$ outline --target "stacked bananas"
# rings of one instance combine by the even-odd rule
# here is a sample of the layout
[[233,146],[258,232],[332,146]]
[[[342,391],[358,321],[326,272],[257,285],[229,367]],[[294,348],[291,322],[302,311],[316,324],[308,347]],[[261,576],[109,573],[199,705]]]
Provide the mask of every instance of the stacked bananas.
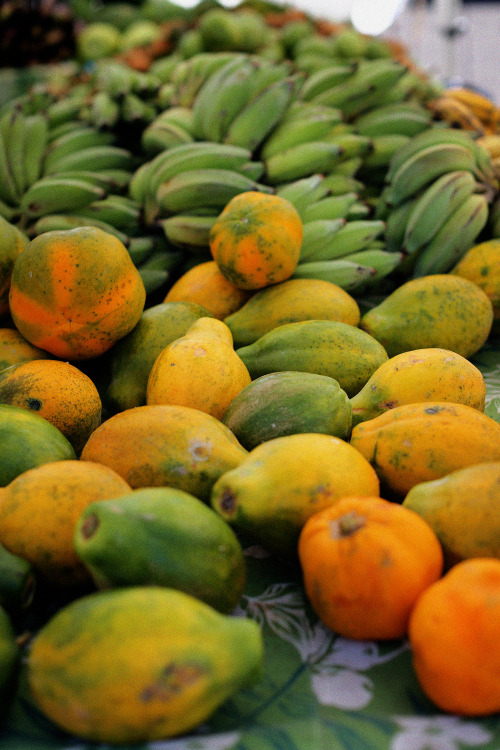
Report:
[[500,133],[500,108],[487,96],[467,87],[454,87],[445,90],[438,96],[428,101],[428,107],[436,117],[446,122],[449,126],[471,131],[478,136]]
[[386,250],[401,252],[406,256],[402,266],[406,274],[417,276],[448,272],[475,242],[488,222],[489,208],[499,188],[499,181],[488,152],[468,131],[441,127],[436,125],[413,137],[394,154],[386,175],[386,184],[376,208],[376,215],[386,221]]

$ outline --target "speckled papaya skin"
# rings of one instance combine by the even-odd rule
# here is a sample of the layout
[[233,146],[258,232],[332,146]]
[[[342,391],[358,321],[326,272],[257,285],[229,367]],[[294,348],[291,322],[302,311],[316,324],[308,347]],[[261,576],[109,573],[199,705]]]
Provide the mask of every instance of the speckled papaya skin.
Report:
[[374,467],[381,481],[382,492],[387,491],[401,498],[416,484],[440,478],[458,469],[484,462],[496,462],[500,460],[500,424],[480,411],[469,406],[444,402],[426,402],[400,406],[370,420],[360,423],[353,428],[350,442]]

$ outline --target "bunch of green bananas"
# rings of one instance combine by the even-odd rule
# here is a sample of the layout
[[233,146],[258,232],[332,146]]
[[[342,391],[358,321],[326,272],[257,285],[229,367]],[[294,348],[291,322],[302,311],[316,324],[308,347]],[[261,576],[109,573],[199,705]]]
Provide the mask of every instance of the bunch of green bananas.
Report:
[[475,242],[488,222],[490,205],[500,186],[488,152],[466,131],[447,128],[436,125],[413,137],[394,154],[386,174],[386,185],[381,193],[376,215],[386,221],[386,244],[389,251],[402,251],[406,257],[403,267],[407,275],[418,276],[448,272]]

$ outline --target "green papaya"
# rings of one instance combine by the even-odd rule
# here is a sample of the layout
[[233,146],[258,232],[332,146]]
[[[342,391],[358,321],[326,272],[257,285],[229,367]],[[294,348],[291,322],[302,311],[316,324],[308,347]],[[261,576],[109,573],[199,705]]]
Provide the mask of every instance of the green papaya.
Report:
[[248,346],[235,350],[247,367],[253,380],[271,372],[284,371],[294,371],[307,372],[328,376],[336,380],[350,398],[361,389],[376,369],[389,358],[382,344],[371,335],[354,326],[337,321],[323,320],[309,320],[286,324],[273,329]]
[[401,285],[376,306],[368,310],[361,319],[360,327],[370,334],[382,344],[390,357],[410,350],[436,347],[450,350],[468,359],[481,348],[488,338],[493,322],[493,307],[491,301],[484,291],[472,281],[450,274],[436,274],[410,280]]
[[190,302],[163,302],[145,310],[134,329],[117,343],[110,352],[109,367],[109,381],[105,395],[106,407],[115,412],[146,404],[146,390],[148,377],[154,362],[162,350],[173,341],[184,335],[193,322],[202,317],[214,317],[204,306]]
[[91,503],[82,514],[75,530],[74,543],[77,554],[90,572],[97,586],[101,588],[112,588],[136,585],[160,585],[179,589],[200,599],[221,612],[230,612],[240,600],[245,583],[245,565],[242,548],[234,532],[222,518],[204,503],[187,492],[170,487],[151,487],[137,490],[122,497]]
[[0,606],[0,697],[2,700],[2,707],[0,710],[3,711],[6,702],[8,701],[9,693],[14,691],[12,690],[19,662],[20,650],[16,642],[14,630],[9,616],[5,609]]
[[261,677],[263,665],[263,641],[260,628],[254,620],[222,614],[188,594],[174,589],[154,586],[141,586],[90,593],[77,599],[60,609],[34,636],[27,662],[27,681],[33,700],[42,713],[63,730],[88,741],[128,745],[162,739],[188,732],[200,725],[225,701],[241,689],[254,683]]
[[235,312],[225,318],[224,321],[230,329],[236,347],[250,344],[272,329],[288,323],[314,319],[321,319],[337,320],[357,327],[360,320],[360,312],[357,302],[342,288],[330,282],[318,279],[290,279],[260,290]]
[[251,450],[262,442],[281,436],[302,433],[318,433],[329,434],[347,440],[351,432],[352,410],[348,396],[335,379],[327,376],[304,372],[282,371],[264,375],[251,382],[233,399],[222,420],[236,436],[238,440],[247,450]]
[[0,544],[0,606],[4,608],[8,611],[18,611],[27,608],[32,602],[36,586],[36,581],[33,569],[29,561],[18,555],[12,553]]
[[8,404],[0,404],[0,487],[4,487],[19,475],[27,470],[48,462],[63,460],[76,459],[76,454],[70,443],[60,430],[47,420],[39,415],[26,409]]

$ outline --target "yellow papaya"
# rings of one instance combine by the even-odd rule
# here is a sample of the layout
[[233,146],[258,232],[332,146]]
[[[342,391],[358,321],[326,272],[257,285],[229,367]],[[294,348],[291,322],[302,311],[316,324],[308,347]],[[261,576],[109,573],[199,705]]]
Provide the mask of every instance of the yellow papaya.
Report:
[[458,469],[480,463],[500,461],[500,424],[480,411],[469,406],[446,402],[424,402],[413,404],[406,404],[388,411],[370,420],[360,423],[353,428],[350,442],[375,469],[380,480],[383,492],[393,493],[398,498],[404,497],[414,485],[443,477]]
[[89,741],[119,744],[139,743],[166,738],[190,731],[206,720],[230,696],[259,679],[262,670],[263,646],[260,628],[254,620],[221,614],[208,605],[181,591],[155,586],[141,586],[87,594],[64,606],[39,630],[32,642],[27,664],[27,678],[30,691],[37,707],[54,723],[67,732]]
[[478,464],[454,471],[439,479],[418,484],[411,488],[403,501],[403,505],[417,512],[433,529],[440,541],[444,554],[447,569],[465,559],[479,557],[495,557],[500,559],[500,462]]
[[29,238],[17,227],[8,221],[2,216],[0,216],[0,317],[7,315],[9,312],[9,295],[12,272],[15,261],[20,253],[29,243]]
[[185,491],[202,500],[209,498],[212,485],[222,473],[237,466],[248,454],[228,427],[211,415],[190,407],[170,405],[144,405],[120,412],[105,420],[92,434],[82,450],[81,459],[101,463],[112,468],[125,479],[132,488],[159,486],[171,486]]
[[494,319],[492,329],[494,333],[500,333],[500,238],[493,238],[480,243],[470,248],[457,264],[451,269],[450,273],[467,279],[475,283],[484,291],[491,301],[493,306]]
[[356,300],[344,290],[335,284],[319,279],[290,279],[258,291],[236,311],[223,320],[231,330],[235,346],[245,346],[252,343],[269,331],[283,324],[307,320],[337,320],[357,327],[360,320],[360,311]]
[[436,347],[449,349],[468,359],[481,348],[489,336],[493,320],[493,307],[490,299],[478,285],[467,279],[451,274],[436,274],[413,279],[402,284],[377,305],[368,310],[361,318],[360,327],[369,333],[383,345],[390,357],[409,350]]
[[109,355],[109,380],[105,397],[106,404],[113,413],[146,404],[146,394],[148,377],[155,360],[162,350],[174,340],[184,335],[192,323],[201,317],[210,317],[211,313],[201,305],[191,302],[169,301],[147,308],[132,331],[115,344]]
[[307,320],[283,325],[273,329],[248,346],[237,348],[236,351],[247,367],[253,379],[272,372],[283,371],[297,371],[314,373],[328,376],[336,380],[349,397],[358,392],[377,368],[388,359],[387,353],[382,345],[373,337],[355,326],[332,320]]
[[373,468],[365,458],[346,441],[329,435],[305,433],[280,437],[262,443],[251,451],[238,467],[224,473],[214,484],[211,495],[211,506],[239,530],[250,535],[272,552],[287,557],[296,556],[299,533],[307,519],[314,513],[334,503],[338,498],[348,495],[379,495],[379,481]]
[[482,372],[468,360],[455,352],[439,348],[427,348],[407,351],[392,357],[378,368],[360,391],[351,400],[353,425],[371,419],[388,410],[405,404],[429,401],[447,401],[465,404],[484,412],[486,388]]
[[146,391],[146,404],[168,404],[192,407],[211,415],[220,420],[231,402],[241,390],[252,381],[246,366],[234,350],[231,332],[225,323],[215,318],[203,317],[193,323],[183,336],[172,342],[158,355],[149,374]]
[[26,339],[14,328],[0,328],[0,371],[12,365],[39,359],[48,359],[52,357],[49,353],[33,345]]

